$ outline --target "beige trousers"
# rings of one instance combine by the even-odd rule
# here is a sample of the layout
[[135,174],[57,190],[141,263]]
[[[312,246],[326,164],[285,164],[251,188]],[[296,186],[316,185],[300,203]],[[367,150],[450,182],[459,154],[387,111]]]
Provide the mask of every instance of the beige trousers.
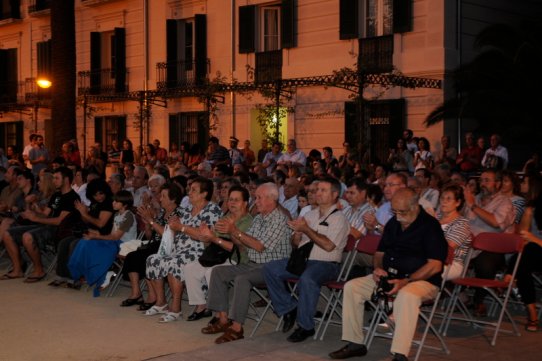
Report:
[[[391,352],[408,355],[410,350],[411,344],[416,328],[421,303],[434,298],[438,292],[438,288],[427,281],[415,281],[408,284],[399,291],[393,305],[393,316],[396,324],[391,347]],[[372,274],[364,277],[353,279],[345,284],[343,298],[342,335],[343,340],[360,344],[364,344],[363,324],[364,312],[364,302],[370,299],[375,287],[375,283]]]

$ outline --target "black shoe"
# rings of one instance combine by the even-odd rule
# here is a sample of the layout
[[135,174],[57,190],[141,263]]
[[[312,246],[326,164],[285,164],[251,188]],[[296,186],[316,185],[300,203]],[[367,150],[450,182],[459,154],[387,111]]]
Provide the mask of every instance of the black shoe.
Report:
[[360,345],[349,343],[347,345],[340,349],[329,354],[329,357],[333,359],[344,359],[352,357],[359,357],[367,355],[367,349],[365,345]]
[[399,353],[395,353],[393,358],[392,361],[408,361],[408,358],[404,355]]
[[130,307],[136,305],[141,305],[143,302],[143,296],[140,296],[136,298],[128,298],[122,301],[120,305],[122,307]]
[[304,328],[298,327],[287,339],[287,341],[295,343],[304,341],[305,340],[309,337],[313,336],[315,334],[315,330],[314,329],[308,330],[302,329]]
[[294,308],[293,310],[283,315],[283,322],[282,333],[286,333],[292,329],[292,328],[295,324],[297,313],[297,308]]
[[205,309],[199,312],[194,312],[185,320],[190,321],[195,321],[200,319],[203,318],[211,317],[213,312],[207,309]]

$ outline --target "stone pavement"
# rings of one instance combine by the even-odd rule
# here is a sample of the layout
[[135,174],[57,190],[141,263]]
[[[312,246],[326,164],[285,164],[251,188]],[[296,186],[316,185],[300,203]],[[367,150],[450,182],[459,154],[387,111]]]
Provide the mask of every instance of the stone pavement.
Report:
[[[270,313],[254,337],[221,345],[214,345],[215,335],[202,335],[199,330],[204,327],[208,319],[192,322],[180,321],[169,324],[159,324],[156,317],[144,316],[133,308],[120,308],[119,303],[128,296],[128,290],[121,287],[114,297],[93,298],[90,291],[81,290],[57,289],[47,286],[48,281],[32,284],[26,284],[19,280],[0,281],[0,361],[53,360],[91,360],[95,361],[136,360],[156,360],[163,361],[184,360],[191,361],[266,360],[297,361],[328,360],[327,354],[341,347],[340,328],[331,326],[324,341],[308,340],[299,344],[293,344],[286,341],[287,334],[273,331],[278,319]],[[506,334],[499,336],[496,347],[490,346],[483,332],[462,325],[452,327],[446,340],[451,351],[450,356],[434,350],[423,350],[421,361],[456,360],[528,361],[539,360],[541,333],[528,333],[523,330],[524,317],[519,309],[517,319],[520,323],[522,336],[518,337]],[[390,340],[376,338],[364,361],[391,360],[389,353]],[[250,333],[255,322],[248,320],[246,326],[246,334]],[[190,307],[183,302],[185,316],[191,313]],[[0,268],[0,274],[5,273],[7,265],[3,264]],[[433,345],[435,340],[431,337],[429,341]]]

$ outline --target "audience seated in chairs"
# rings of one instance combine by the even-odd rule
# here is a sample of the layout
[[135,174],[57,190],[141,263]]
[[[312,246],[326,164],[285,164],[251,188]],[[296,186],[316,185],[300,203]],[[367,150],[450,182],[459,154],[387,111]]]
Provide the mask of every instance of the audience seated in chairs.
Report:
[[[233,220],[229,220],[227,229],[220,229],[224,233],[228,232],[234,244],[245,246],[248,251],[249,262],[237,265],[221,266],[214,268],[211,274],[211,283],[209,287],[208,308],[217,313],[218,320],[202,329],[202,333],[207,334],[224,333],[214,341],[218,344],[238,340],[244,338],[243,324],[246,318],[250,302],[250,293],[253,286],[264,283],[262,269],[265,263],[287,257],[290,251],[290,240],[291,232],[287,224],[288,217],[278,208],[279,193],[276,185],[272,183],[264,183],[256,189],[256,203],[259,213],[255,218],[250,228],[245,232],[240,231],[235,225]],[[230,304],[229,291],[231,281],[233,284],[233,297]]]
[[367,353],[363,331],[364,302],[370,299],[376,285],[385,277],[392,288],[387,294],[391,296],[396,295],[393,307],[396,326],[391,347],[394,361],[405,361],[411,347],[411,342],[415,332],[420,305],[424,301],[432,299],[437,295],[440,284],[443,264],[447,256],[448,246],[440,225],[436,219],[428,215],[418,204],[416,192],[409,188],[396,191],[392,199],[391,208],[395,215],[386,225],[377,252],[374,257],[374,270],[373,274],[347,282],[344,288],[342,326],[343,330],[342,337],[349,344],[329,355],[332,359],[343,359],[356,356],[362,356]]
[[[121,303],[121,307],[127,307],[139,304],[138,310],[145,311],[154,306],[156,299],[156,293],[153,286],[153,283],[146,279],[148,293],[147,300],[143,301],[143,295],[139,284],[141,278],[145,278],[146,265],[146,261],[148,257],[157,253],[159,248],[162,235],[166,225],[172,217],[179,217],[181,214],[178,205],[184,196],[184,192],[180,187],[175,184],[170,184],[161,186],[160,199],[161,210],[158,214],[154,215],[153,209],[142,206],[137,209],[138,215],[145,225],[145,237],[150,241],[144,242],[139,244],[137,249],[127,254],[124,260],[123,271],[123,277],[130,280],[131,290],[130,296]],[[121,256],[123,253],[123,248],[121,244]]]
[[[95,285],[94,296],[99,296],[100,287],[104,282],[107,273],[119,251],[119,245],[124,242],[137,238],[137,224],[135,216],[129,209],[133,206],[133,195],[128,191],[120,191],[113,198],[113,209],[116,211],[113,222],[113,226],[110,234],[101,234],[99,230],[94,229],[90,229],[83,235],[84,239],[80,240],[77,244],[69,260],[68,267],[71,275],[73,279],[78,280],[83,277],[88,285]],[[105,194],[95,194],[93,198],[100,197],[105,197]]]
[[[297,319],[298,328],[286,339],[291,342],[300,342],[314,335],[314,316],[320,294],[319,293],[321,285],[325,282],[335,280],[339,274],[343,248],[346,244],[350,228],[349,222],[343,213],[338,210],[337,203],[341,188],[339,181],[331,177],[326,177],[319,180],[316,193],[318,208],[309,212],[302,218],[287,222],[294,232],[293,245],[299,247],[312,247],[306,268],[300,276],[287,269],[288,258],[276,261],[272,261],[264,265],[263,274],[275,312],[280,316],[283,316],[283,332],[287,332],[293,327]],[[285,280],[298,277],[296,290],[299,298],[294,297],[284,285]]]
[[21,218],[31,221],[33,225],[27,225],[12,227],[3,235],[4,245],[13,264],[13,269],[2,278],[8,279],[23,278],[22,259],[19,247],[22,243],[33,264],[33,272],[25,278],[25,283],[33,283],[41,281],[46,275],[41,259],[40,249],[44,249],[47,242],[54,242],[67,232],[71,232],[71,227],[79,217],[79,213],[75,207],[75,202],[80,199],[71,187],[73,176],[72,171],[65,167],[60,167],[53,172],[54,184],[58,191],[52,195],[47,206],[43,209],[28,209],[20,214]]
[[[175,233],[174,240],[171,251],[160,254],[151,255],[147,260],[146,275],[151,281],[157,296],[155,305],[148,309],[145,314],[149,316],[163,314],[159,321],[165,323],[178,320],[181,316],[181,299],[184,277],[182,265],[197,260],[203,251],[204,245],[200,238],[199,226],[203,223],[213,226],[222,214],[220,208],[214,203],[210,202],[213,191],[213,182],[206,178],[198,177],[192,181],[189,189],[190,207],[181,210],[180,217],[169,219],[169,226]],[[166,276],[172,293],[171,307],[166,303],[164,287],[164,280]]]
[[248,256],[246,248],[242,245],[237,245],[232,242],[230,234],[227,232],[231,219],[234,223],[236,228],[245,233],[250,227],[253,220],[252,216],[248,212],[248,206],[249,194],[247,189],[237,185],[230,188],[225,201],[227,205],[227,210],[226,215],[215,224],[214,233],[207,224],[200,225],[201,240],[208,243],[208,244],[203,254],[198,261],[189,263],[183,266],[183,270],[188,296],[189,304],[195,306],[194,312],[186,319],[189,321],[194,321],[202,318],[211,316],[211,312],[207,308],[206,295],[211,276],[211,270],[217,266],[228,264],[243,264],[248,262]]
[[95,230],[101,235],[106,235],[110,234],[113,226],[113,197],[112,192],[108,184],[103,180],[99,178],[91,181],[86,187],[86,198],[90,200],[89,208],[80,201],[75,201],[75,207],[81,215],[81,223],[75,225],[73,234],[62,239],[59,243],[57,249],[57,266],[56,268],[57,278],[48,285],[55,287],[66,286],[70,288],[79,288],[80,284],[75,282],[68,268],[68,264],[71,254],[79,241],[87,230]]

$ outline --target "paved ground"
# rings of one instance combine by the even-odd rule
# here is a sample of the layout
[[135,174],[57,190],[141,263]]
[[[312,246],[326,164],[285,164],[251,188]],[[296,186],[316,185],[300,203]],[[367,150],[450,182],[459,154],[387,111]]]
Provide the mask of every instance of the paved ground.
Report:
[[[159,324],[156,317],[145,317],[132,308],[122,308],[117,305],[127,296],[127,289],[120,289],[116,296],[111,298],[93,298],[91,291],[75,291],[67,289],[53,289],[44,282],[36,284],[25,284],[20,280],[0,281],[0,361],[39,360],[151,360],[169,361],[178,360],[202,361],[221,360],[279,360],[286,361],[325,360],[329,352],[341,347],[340,333],[337,327],[331,328],[324,341],[307,341],[301,344],[292,344],[285,341],[286,334],[273,331],[277,318],[270,314],[254,338],[215,346],[213,341],[216,336],[204,336],[198,331],[206,324],[205,320],[194,322],[179,321],[171,324]],[[539,360],[541,335],[523,332],[521,337],[506,335],[499,337],[496,347],[491,347],[482,332],[465,327],[455,327],[447,339],[451,352],[450,356],[429,349],[422,354],[421,360],[515,360]],[[389,360],[389,340],[376,339],[364,361]],[[246,330],[251,330],[255,322],[248,320]],[[182,304],[186,315],[190,310],[187,304]],[[4,273],[6,265],[0,265],[0,274]],[[523,323],[523,317],[517,318]]]

